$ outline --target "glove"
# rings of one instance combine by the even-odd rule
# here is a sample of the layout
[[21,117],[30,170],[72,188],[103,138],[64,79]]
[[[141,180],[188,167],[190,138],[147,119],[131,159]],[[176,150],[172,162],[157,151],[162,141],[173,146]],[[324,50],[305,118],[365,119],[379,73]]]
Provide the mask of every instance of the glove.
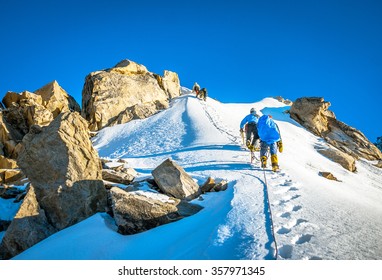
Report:
[[243,133],[244,132],[243,128],[240,128],[240,133]]
[[278,141],[277,144],[278,149],[281,154],[283,151],[283,146],[282,141]]

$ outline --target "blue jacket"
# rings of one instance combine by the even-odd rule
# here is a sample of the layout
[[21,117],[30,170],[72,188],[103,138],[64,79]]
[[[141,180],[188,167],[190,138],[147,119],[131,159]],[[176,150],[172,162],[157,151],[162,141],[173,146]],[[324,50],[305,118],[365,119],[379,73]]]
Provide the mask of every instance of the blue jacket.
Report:
[[256,115],[250,114],[248,115],[242,120],[240,124],[240,128],[243,129],[246,123],[257,123],[258,121],[258,117],[257,119]]
[[261,140],[262,141],[267,143],[268,144],[272,144],[281,140],[280,133],[277,125],[272,118],[271,118],[267,115],[262,115],[258,121],[257,126],[258,130],[258,134]]

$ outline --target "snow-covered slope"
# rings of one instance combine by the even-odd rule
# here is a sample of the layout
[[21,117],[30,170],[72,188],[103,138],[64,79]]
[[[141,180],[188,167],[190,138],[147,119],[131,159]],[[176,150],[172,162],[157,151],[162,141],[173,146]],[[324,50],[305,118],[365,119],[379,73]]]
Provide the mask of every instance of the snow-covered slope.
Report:
[[[226,192],[204,194],[202,201],[195,200],[205,208],[195,215],[136,235],[123,236],[116,233],[113,220],[104,213],[97,214],[80,223],[55,234],[19,255],[14,259],[273,259],[278,251],[277,259],[382,259],[382,177],[381,170],[364,161],[357,161],[358,173],[351,173],[316,152],[315,148],[327,145],[323,141],[308,132],[283,112],[289,108],[275,99],[268,98],[252,104],[224,104],[210,98],[205,102],[199,100],[189,93],[173,100],[170,108],[147,119],[134,121],[102,130],[93,142],[100,155],[112,159],[123,158],[140,173],[140,178],[151,176],[151,171],[163,161],[170,157],[183,167],[200,185],[210,176],[230,181]],[[281,172],[277,173],[262,170],[257,163],[250,165],[248,152],[241,148],[242,140],[239,133],[239,123],[253,106],[264,114],[271,114],[280,127],[285,150],[279,157]],[[330,171],[342,182],[330,181],[318,175],[319,171]]]

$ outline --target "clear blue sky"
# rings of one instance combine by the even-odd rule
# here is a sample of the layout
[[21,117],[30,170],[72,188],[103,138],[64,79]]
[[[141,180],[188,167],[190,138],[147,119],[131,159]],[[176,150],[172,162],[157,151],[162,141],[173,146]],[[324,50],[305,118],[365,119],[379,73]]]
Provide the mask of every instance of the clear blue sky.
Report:
[[216,1],[200,0],[184,1],[96,0],[34,1],[0,0],[0,96],[4,95],[8,90],[19,92],[26,90],[34,91],[54,79],[80,103],[84,78],[90,72],[111,67],[123,59],[129,59],[144,65],[151,71],[160,74],[165,70],[172,70],[178,73],[183,86],[191,88],[195,81],[208,89],[210,96],[224,102],[254,102],[266,97],[279,95],[292,100],[305,96],[321,96],[332,103],[330,109],[334,111],[338,119],[361,130],[373,143],[382,133],[381,116],[382,86],[382,1],[353,0],[254,0]]

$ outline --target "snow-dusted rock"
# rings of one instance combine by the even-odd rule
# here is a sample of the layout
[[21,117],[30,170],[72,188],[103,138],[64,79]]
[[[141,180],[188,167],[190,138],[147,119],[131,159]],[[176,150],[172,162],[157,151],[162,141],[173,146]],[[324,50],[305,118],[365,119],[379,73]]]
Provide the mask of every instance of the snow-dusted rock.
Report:
[[[158,105],[167,107],[168,101],[171,97],[179,96],[180,92],[176,92],[175,88],[179,87],[179,79],[172,78],[175,75],[167,74],[162,78],[155,74],[148,71],[145,66],[136,63],[128,60],[123,60],[111,69],[93,72],[86,77],[84,87],[82,93],[82,114],[89,122],[91,130],[98,130],[109,125],[128,121],[132,118],[131,111],[138,111],[137,106],[144,106],[149,107],[153,105]],[[164,86],[160,81],[164,79]],[[155,112],[160,109],[156,108]]]
[[110,182],[125,184],[126,185],[131,183],[137,175],[137,173],[134,169],[130,168],[128,169],[124,169],[120,171],[115,170],[111,169],[103,169],[102,172],[102,179]]
[[181,218],[181,217],[176,206],[179,202],[179,199],[171,198],[165,195],[146,191],[139,191],[127,192],[117,187],[110,188],[110,193],[114,218],[118,227],[118,231],[122,234],[133,234],[148,230],[157,226],[175,221]]
[[184,169],[171,159],[169,158],[162,163],[156,168],[152,172],[155,181],[159,187],[165,194],[181,199],[191,200],[197,197],[200,193],[200,189],[198,185],[184,170]]

